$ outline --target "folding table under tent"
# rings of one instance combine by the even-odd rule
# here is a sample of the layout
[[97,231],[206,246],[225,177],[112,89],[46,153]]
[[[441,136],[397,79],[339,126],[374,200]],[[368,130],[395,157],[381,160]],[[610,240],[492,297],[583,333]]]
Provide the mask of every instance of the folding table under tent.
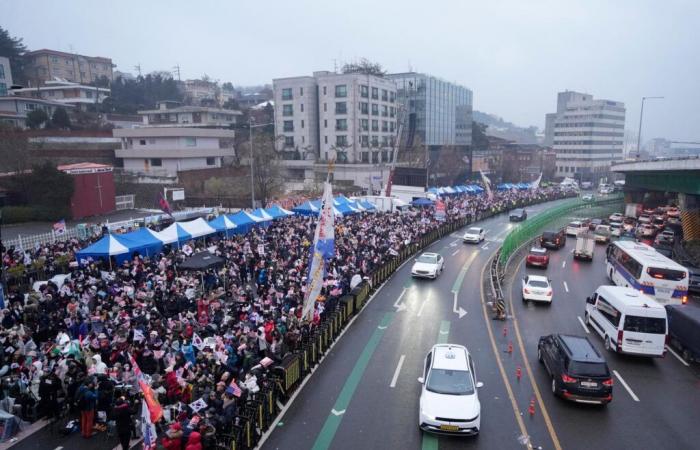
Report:
[[273,205],[273,206],[267,209],[267,212],[275,219],[286,217],[294,215],[294,212],[287,210],[283,208],[278,205]]
[[216,230],[217,232],[222,233],[227,237],[234,235],[233,230],[237,227],[235,223],[230,220],[226,215],[223,214],[208,222],[210,226]]

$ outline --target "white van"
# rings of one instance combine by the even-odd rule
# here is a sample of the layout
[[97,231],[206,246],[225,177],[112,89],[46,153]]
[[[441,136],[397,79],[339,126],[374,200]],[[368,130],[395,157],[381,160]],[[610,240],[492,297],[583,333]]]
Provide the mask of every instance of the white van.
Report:
[[591,297],[587,298],[585,317],[586,324],[595,330],[603,338],[606,350],[641,356],[658,357],[665,357],[667,337],[667,317],[665,308],[650,297],[632,288],[615,286],[600,286]]
[[582,221],[578,220],[574,220],[568,224],[565,231],[567,236],[572,236],[576,237],[579,232],[586,231],[589,229],[588,224]]

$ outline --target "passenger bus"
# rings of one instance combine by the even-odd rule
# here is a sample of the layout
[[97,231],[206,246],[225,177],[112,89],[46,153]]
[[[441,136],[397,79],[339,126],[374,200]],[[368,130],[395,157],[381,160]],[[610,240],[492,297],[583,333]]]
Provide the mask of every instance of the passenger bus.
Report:
[[683,304],[687,302],[689,277],[687,269],[674,261],[661,254],[648,245],[631,241],[616,241],[608,246],[606,253],[606,272],[610,279],[615,285],[634,288],[654,298],[662,304]]

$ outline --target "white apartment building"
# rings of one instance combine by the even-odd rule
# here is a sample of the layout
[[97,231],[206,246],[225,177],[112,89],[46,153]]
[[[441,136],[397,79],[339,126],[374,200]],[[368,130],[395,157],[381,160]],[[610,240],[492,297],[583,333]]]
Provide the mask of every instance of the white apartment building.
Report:
[[10,62],[9,58],[0,56],[0,96],[6,96],[13,84]]
[[235,125],[241,113],[240,111],[208,107],[196,106],[181,106],[179,102],[167,101],[156,102],[156,109],[138,111],[138,114],[142,116],[144,126],[157,127],[183,127],[228,128]]
[[[384,183],[389,172],[380,165],[391,162],[393,145],[397,131],[396,85],[392,79],[364,74],[344,74],[322,71],[309,76],[273,79],[275,114],[275,134],[281,138],[279,151],[297,152],[305,162],[306,179],[314,176],[311,161],[317,161],[316,172],[325,172],[328,159],[336,159],[334,177],[336,181],[346,181],[362,187]],[[296,172],[301,170],[298,163],[289,162]]]
[[63,80],[46,81],[43,86],[14,89],[12,93],[16,95],[45,99],[77,107],[79,109],[84,109],[89,105],[102,103],[103,100],[111,95],[111,89],[79,84]]
[[235,131],[231,130],[181,127],[143,127],[129,129],[113,129],[113,136],[121,140],[121,148],[115,151],[115,156],[122,160],[124,170],[131,173],[161,176],[176,176],[178,171],[196,169],[221,167],[224,159],[235,157],[234,142]]
[[52,117],[57,108],[64,108],[70,111],[74,106],[68,105],[54,101],[30,97],[24,97],[17,95],[9,95],[7,96],[0,96],[0,123],[2,123],[20,128],[26,128],[26,117],[32,111],[39,109],[44,110],[49,117]]
[[585,181],[597,181],[610,172],[611,162],[623,160],[625,116],[625,103],[602,99],[595,99],[592,95],[572,91],[558,92],[557,112],[546,116],[545,140],[550,139],[556,155],[556,177],[570,177]]

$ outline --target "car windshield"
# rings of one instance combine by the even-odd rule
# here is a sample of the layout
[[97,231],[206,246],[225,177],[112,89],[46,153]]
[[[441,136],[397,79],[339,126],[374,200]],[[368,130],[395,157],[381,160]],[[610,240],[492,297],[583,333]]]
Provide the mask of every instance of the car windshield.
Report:
[[570,222],[568,226],[573,228],[577,228],[581,226],[581,223],[579,222]]
[[479,234],[481,230],[479,229],[481,228],[470,228],[467,232],[467,233],[472,234]]
[[426,387],[431,392],[442,394],[461,395],[469,395],[474,393],[474,386],[469,372],[460,370],[435,369],[434,367],[430,372]]
[[529,284],[529,286],[537,288],[546,288],[548,287],[548,283],[545,281],[534,280],[530,280],[528,284]]
[[666,321],[664,318],[660,318],[636,316],[626,315],[624,323],[624,331],[637,332],[656,334],[666,334]]
[[609,376],[609,372],[606,364],[602,363],[583,362],[575,361],[571,361],[568,368],[569,372],[573,375],[580,376]]
[[435,255],[420,255],[422,256],[418,257],[416,261],[420,263],[432,264],[436,264],[437,262],[437,256]]

